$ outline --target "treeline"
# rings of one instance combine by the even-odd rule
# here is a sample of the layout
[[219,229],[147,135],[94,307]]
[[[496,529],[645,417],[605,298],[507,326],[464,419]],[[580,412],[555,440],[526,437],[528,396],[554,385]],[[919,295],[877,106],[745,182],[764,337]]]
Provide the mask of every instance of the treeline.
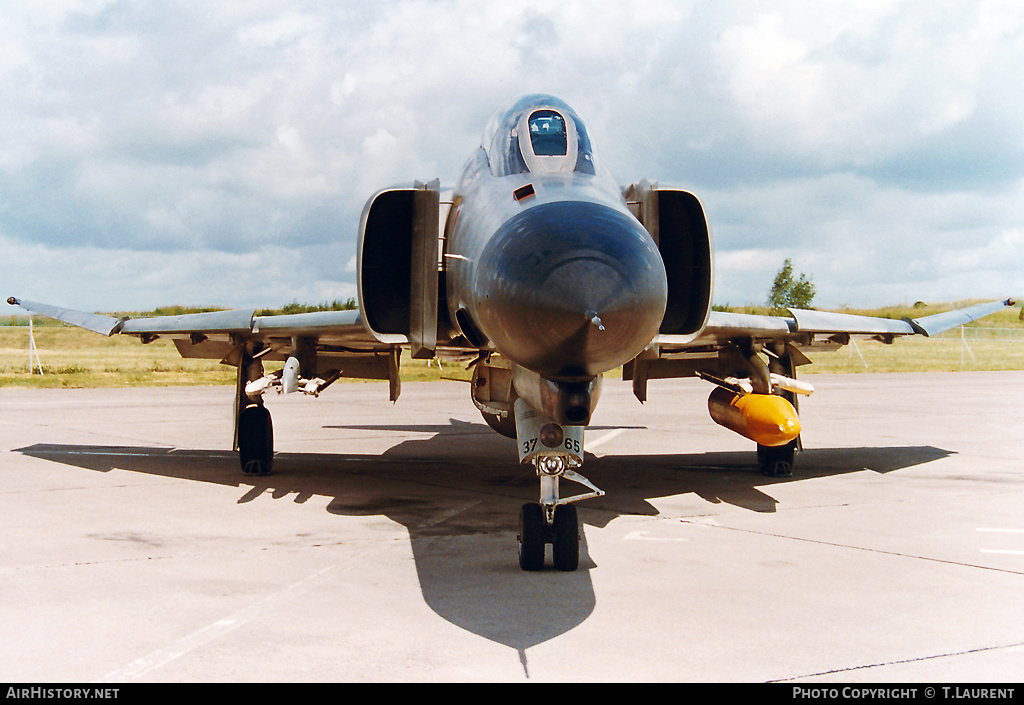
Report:
[[351,297],[344,300],[337,299],[331,302],[322,302],[318,304],[309,304],[299,303],[296,299],[280,309],[264,309],[257,312],[257,315],[263,316],[289,314],[306,313],[324,311],[332,311],[353,310],[357,308],[356,299]]

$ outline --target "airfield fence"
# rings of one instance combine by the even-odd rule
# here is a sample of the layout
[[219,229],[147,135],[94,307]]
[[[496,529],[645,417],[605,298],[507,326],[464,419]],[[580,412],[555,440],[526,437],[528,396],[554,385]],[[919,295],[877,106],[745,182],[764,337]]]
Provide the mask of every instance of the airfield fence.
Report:
[[1024,328],[999,328],[977,327],[961,327],[945,331],[933,337],[940,339],[962,339],[971,342],[1024,342]]

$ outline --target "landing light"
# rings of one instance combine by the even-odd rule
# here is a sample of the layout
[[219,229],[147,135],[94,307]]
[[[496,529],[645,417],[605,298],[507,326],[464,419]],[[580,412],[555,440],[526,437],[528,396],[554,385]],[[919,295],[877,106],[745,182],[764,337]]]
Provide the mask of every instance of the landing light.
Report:
[[565,470],[566,465],[565,460],[562,456],[540,456],[537,461],[536,467],[542,474],[553,476],[562,474]]

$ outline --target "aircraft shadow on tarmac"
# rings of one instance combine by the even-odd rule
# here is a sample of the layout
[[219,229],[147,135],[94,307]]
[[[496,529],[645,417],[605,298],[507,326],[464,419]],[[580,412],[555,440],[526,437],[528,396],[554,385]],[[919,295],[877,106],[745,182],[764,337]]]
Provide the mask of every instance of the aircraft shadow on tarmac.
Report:
[[[453,420],[447,425],[333,427],[346,429],[435,433],[430,439],[404,440],[380,455],[276,453],[274,474],[260,479],[242,476],[234,453],[163,448],[38,444],[16,450],[27,456],[101,472],[117,469],[241,488],[240,504],[265,494],[302,504],[313,496],[331,497],[327,511],[342,516],[383,515],[407,528],[424,599],[434,612],[449,622],[492,641],[516,649],[527,673],[526,650],[572,629],[587,619],[597,603],[589,570],[596,567],[587,550],[585,527],[579,571],[526,573],[519,569],[516,556],[517,512],[523,502],[536,501],[538,484],[531,467],[516,465],[513,443],[493,433],[487,426]],[[777,502],[767,491],[772,485],[868,470],[884,473],[916,466],[949,456],[951,452],[928,446],[906,447],[814,449],[801,452],[792,478],[765,478],[757,472],[752,452],[713,452],[652,456],[586,456],[583,472],[608,495],[579,504],[583,524],[603,528],[618,516],[659,514],[650,499],[692,493],[711,503],[726,503],[755,512],[775,512]]]

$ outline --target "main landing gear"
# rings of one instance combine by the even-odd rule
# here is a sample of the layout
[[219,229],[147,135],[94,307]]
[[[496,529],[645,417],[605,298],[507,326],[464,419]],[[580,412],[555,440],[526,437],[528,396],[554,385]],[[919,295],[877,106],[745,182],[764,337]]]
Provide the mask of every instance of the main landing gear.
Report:
[[235,445],[244,475],[254,477],[270,475],[272,470],[274,449],[273,426],[270,411],[263,405],[262,390],[250,395],[251,385],[263,377],[263,367],[261,356],[269,352],[268,348],[254,355],[243,353],[239,361],[236,385],[235,412]]
[[[540,481],[540,502],[523,504],[519,516],[519,565],[525,571],[538,571],[544,569],[546,545],[551,543],[554,568],[561,571],[575,571],[579,564],[580,533],[577,510],[569,503],[593,497],[601,496],[605,493],[572,469],[582,466],[583,444],[583,426],[560,426],[533,410],[521,400],[516,400],[515,407],[517,438],[521,462],[532,462]],[[559,496],[559,483],[563,479],[583,484],[590,492],[565,498]]]
[[[796,451],[801,447],[798,405],[798,395],[812,394],[813,385],[796,381],[796,367],[811,362],[790,344],[775,343],[758,350],[752,344],[722,350],[719,370],[714,374],[705,371],[697,372],[699,376],[719,386],[708,399],[709,411],[715,422],[757,443],[757,459],[760,472],[767,477],[782,478],[791,477]],[[767,364],[758,352],[764,352],[768,359]]]
[[[769,384],[775,387],[774,391],[788,401],[799,414],[799,396],[813,393],[813,387],[796,382],[798,365],[811,364],[806,357],[791,345],[776,343],[765,350],[768,356]],[[802,447],[799,436],[785,445],[773,447],[758,445],[757,455],[760,472],[765,476],[783,478],[792,476],[796,451]]]
[[273,426],[269,410],[264,405],[263,396],[269,389],[275,389],[279,393],[301,392],[307,395],[316,396],[340,377],[340,370],[332,370],[325,380],[311,374],[309,379],[302,377],[303,366],[299,358],[307,359],[306,367],[315,371],[315,351],[297,338],[292,341],[296,355],[288,357],[282,369],[265,375],[262,358],[273,350],[267,346],[254,352],[247,350],[239,352],[235,407],[236,429],[235,442],[243,472],[247,476],[265,476],[271,474],[274,450]]

